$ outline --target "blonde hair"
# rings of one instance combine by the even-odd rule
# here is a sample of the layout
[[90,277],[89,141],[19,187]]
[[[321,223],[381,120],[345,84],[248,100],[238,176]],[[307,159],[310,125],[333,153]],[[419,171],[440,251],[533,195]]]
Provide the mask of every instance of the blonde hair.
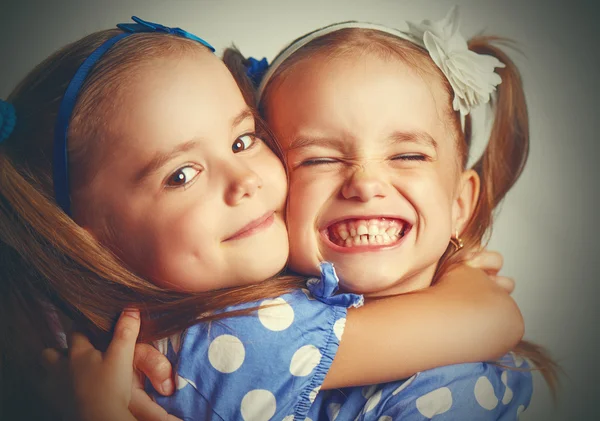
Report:
[[[140,307],[143,318],[140,340],[149,341],[169,336],[201,320],[208,321],[224,317],[248,314],[252,309],[215,315],[214,311],[233,305],[278,296],[301,284],[299,277],[274,277],[259,284],[200,293],[186,294],[167,291],[136,275],[108,249],[97,241],[58,208],[53,198],[52,171],[52,147],[54,126],[60,102],[69,82],[82,62],[100,45],[120,31],[108,30],[92,34],[61,49],[38,65],[17,87],[7,100],[15,106],[18,120],[15,131],[0,147],[0,389],[1,396],[0,419],[52,419],[55,415],[48,406],[29,403],[43,399],[38,387],[42,374],[38,363],[42,348],[60,346],[47,308],[54,306],[87,332],[96,346],[104,349],[116,319],[124,307]],[[201,52],[206,48],[193,41],[167,34],[148,33],[130,35],[111,48],[97,63],[82,87],[69,129],[69,152],[73,191],[86,186],[103,156],[101,152],[110,146],[110,121],[106,119],[107,107],[118,107],[121,90],[127,88],[128,80],[155,58]],[[262,135],[269,139],[266,130]]]
[[[495,116],[488,144],[482,156],[473,167],[481,179],[481,183],[478,202],[470,221],[461,235],[465,247],[457,253],[451,243],[440,260],[433,281],[437,281],[451,266],[465,261],[468,251],[481,249],[489,239],[495,210],[519,177],[527,160],[529,149],[529,128],[527,107],[520,74],[514,62],[500,49],[493,44],[508,43],[501,38],[480,36],[470,40],[468,44],[472,51],[493,56],[499,59],[506,67],[496,69],[503,82],[498,86],[496,98],[492,102]],[[411,42],[381,31],[358,28],[344,28],[314,39],[300,48],[279,65],[266,83],[258,107],[263,115],[269,115],[269,97],[299,63],[316,56],[328,59],[350,55],[373,54],[385,60],[399,60],[411,66],[415,71],[434,76],[442,83],[447,104],[445,108],[458,148],[458,164],[462,170],[466,169],[472,135],[470,115],[466,116],[465,131],[461,129],[460,114],[452,108],[453,91],[451,85],[425,49]],[[557,388],[559,367],[542,347],[523,340],[514,348],[515,352],[531,361],[544,377],[554,396]],[[243,70],[249,62],[233,47],[225,51],[224,60],[237,78],[242,80],[238,84],[251,86]]]

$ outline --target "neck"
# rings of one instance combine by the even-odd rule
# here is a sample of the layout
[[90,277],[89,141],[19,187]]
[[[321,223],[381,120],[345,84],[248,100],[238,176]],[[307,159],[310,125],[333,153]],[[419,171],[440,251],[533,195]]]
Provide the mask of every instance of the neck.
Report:
[[436,264],[430,266],[411,274],[402,277],[393,285],[385,289],[364,294],[365,299],[371,299],[403,294],[416,291],[427,288],[431,285],[437,266],[437,261]]

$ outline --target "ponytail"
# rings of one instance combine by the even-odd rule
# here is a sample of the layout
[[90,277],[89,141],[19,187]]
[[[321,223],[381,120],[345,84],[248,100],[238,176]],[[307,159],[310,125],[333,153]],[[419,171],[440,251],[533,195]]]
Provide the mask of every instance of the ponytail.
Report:
[[[521,174],[527,160],[529,151],[529,126],[527,106],[520,73],[512,60],[500,49],[491,43],[499,43],[508,44],[505,40],[496,37],[480,36],[469,41],[469,48],[475,52],[495,57],[503,63],[506,67],[495,69],[502,79],[502,83],[497,87],[496,97],[492,99],[492,105],[494,112],[494,120],[487,146],[481,158],[474,164],[473,168],[479,175],[481,182],[480,196],[472,218],[472,223],[463,234],[465,243],[475,244],[480,243],[492,223],[494,210],[504,198],[506,194],[515,183]],[[470,131],[469,129],[467,143],[470,144]]]
[[[520,73],[512,60],[496,44],[508,45],[507,41],[501,38],[488,36],[480,36],[469,40],[469,49],[480,54],[493,56],[505,64],[505,68],[497,68],[496,72],[501,76],[502,82],[497,88],[496,97],[492,99],[491,105],[494,112],[494,120],[487,146],[481,157],[473,166],[481,181],[478,203],[468,224],[461,236],[465,247],[457,253],[451,244],[440,262],[436,276],[436,280],[453,264],[464,262],[468,251],[479,249],[485,242],[485,236],[489,237],[494,211],[520,176],[527,160],[529,151],[529,126],[527,106]],[[546,381],[554,399],[556,400],[560,368],[543,347],[527,341],[522,341],[513,349],[516,354],[529,360],[534,368],[540,372]],[[471,118],[467,116],[465,130],[464,157],[468,156],[468,149],[471,144]]]

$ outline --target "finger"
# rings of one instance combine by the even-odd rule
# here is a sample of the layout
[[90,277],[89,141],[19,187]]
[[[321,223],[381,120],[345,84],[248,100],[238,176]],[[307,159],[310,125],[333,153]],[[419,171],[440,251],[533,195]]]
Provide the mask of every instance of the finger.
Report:
[[46,370],[52,370],[60,362],[62,357],[61,353],[57,350],[53,348],[47,348],[42,351],[41,358],[41,362],[43,366]]
[[503,265],[503,257],[500,253],[493,251],[484,250],[476,254],[470,259],[466,262],[469,266],[481,269],[485,271],[489,274],[495,275],[499,272]]
[[67,336],[68,344],[68,355],[69,359],[76,357],[91,351],[95,351],[94,347],[89,340],[84,334],[80,332],[75,331],[71,333]]
[[150,381],[155,389],[163,395],[167,396],[172,394],[174,390],[174,386],[172,378],[172,367],[170,362],[162,353],[152,346],[148,344],[137,344],[135,348],[134,361],[134,367],[145,375]]
[[131,374],[133,362],[134,351],[137,337],[139,333],[141,324],[139,311],[135,309],[125,309],[122,313],[118,320],[114,330],[113,337],[105,353],[105,361],[109,364],[114,365],[116,371],[120,373],[127,373]]
[[511,294],[514,290],[515,286],[515,282],[513,278],[502,276],[492,276],[491,278],[495,281],[497,285],[498,285],[509,294]]
[[131,414],[135,417],[137,421],[181,421],[180,419],[167,413],[166,410],[153,401],[145,391],[141,389],[133,390],[129,408]]

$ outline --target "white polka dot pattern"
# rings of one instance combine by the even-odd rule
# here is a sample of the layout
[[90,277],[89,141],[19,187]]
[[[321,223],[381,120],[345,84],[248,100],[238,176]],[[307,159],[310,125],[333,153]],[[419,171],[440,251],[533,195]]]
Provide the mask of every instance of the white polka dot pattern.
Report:
[[346,318],[339,318],[335,323],[333,327],[334,334],[335,334],[339,342],[340,340],[341,342],[342,337],[345,327],[346,322]]
[[332,403],[328,405],[327,410],[328,415],[330,420],[333,421],[338,417],[340,411],[341,405],[342,404],[336,403]]
[[169,339],[171,343],[173,349],[175,353],[178,353],[180,348],[181,342],[181,334],[179,333],[172,335]]
[[180,376],[177,376],[176,386],[177,390],[179,390],[183,388],[189,384],[188,380],[187,380]]
[[524,361],[524,359],[520,356],[514,353],[512,353],[512,354],[514,361],[516,367],[520,367],[523,365]]
[[489,379],[484,376],[480,376],[475,385],[474,391],[475,397],[480,406],[488,410],[493,410],[498,404],[498,399],[495,394],[493,387]]
[[507,405],[512,400],[513,396],[513,391],[509,388],[508,383],[508,375],[507,371],[503,371],[501,376],[501,380],[503,384],[504,384],[506,388],[502,399],[502,404]]
[[379,390],[369,398],[365,405],[364,413],[371,411],[379,404],[382,396],[382,392],[383,391]]
[[[202,415],[213,411],[223,418],[244,421],[311,420],[350,421],[356,419],[375,421],[391,421],[403,419],[464,420],[492,421],[508,414],[515,419],[524,409],[531,396],[531,373],[505,370],[498,366],[485,364],[459,364],[422,372],[406,380],[371,386],[347,388],[322,392],[319,387],[343,331],[346,320],[343,307],[317,300],[306,299],[305,292],[297,291],[292,294],[253,304],[259,307],[254,316],[233,318],[213,323],[204,323],[188,327],[180,345],[174,335],[160,345],[177,369],[176,382],[177,393],[168,398],[155,395],[159,404],[171,400],[174,409],[191,421],[202,421]],[[200,405],[198,395],[212,397]],[[507,355],[509,365],[513,365],[513,356]],[[180,348],[179,356],[173,352]]]
[[233,373],[241,366],[245,358],[245,349],[241,341],[236,336],[224,334],[219,336],[212,341],[209,347],[208,352],[209,361],[213,368],[222,373]]
[[269,421],[276,411],[276,400],[274,395],[269,390],[257,389],[247,393],[242,400],[240,410],[244,421]]
[[294,312],[292,308],[284,299],[279,297],[271,300],[264,300],[260,305],[258,312],[259,319],[263,326],[272,331],[282,331],[291,326],[294,320]]
[[416,401],[416,405],[419,412],[424,416],[431,419],[434,415],[442,414],[448,411],[452,406],[453,399],[450,389],[446,387],[442,387],[432,391],[420,397]]
[[313,404],[321,388],[320,386],[317,386],[310,392],[309,397],[309,401]]
[[406,388],[414,381],[418,374],[415,374],[409,378],[391,393],[394,397],[396,395]]
[[368,399],[376,392],[378,385],[368,385],[370,386],[365,386],[363,387],[361,392],[364,398],[367,399]]
[[296,351],[292,357],[290,365],[290,372],[292,375],[301,377],[309,375],[320,362],[322,356],[319,350],[313,345],[305,345]]

